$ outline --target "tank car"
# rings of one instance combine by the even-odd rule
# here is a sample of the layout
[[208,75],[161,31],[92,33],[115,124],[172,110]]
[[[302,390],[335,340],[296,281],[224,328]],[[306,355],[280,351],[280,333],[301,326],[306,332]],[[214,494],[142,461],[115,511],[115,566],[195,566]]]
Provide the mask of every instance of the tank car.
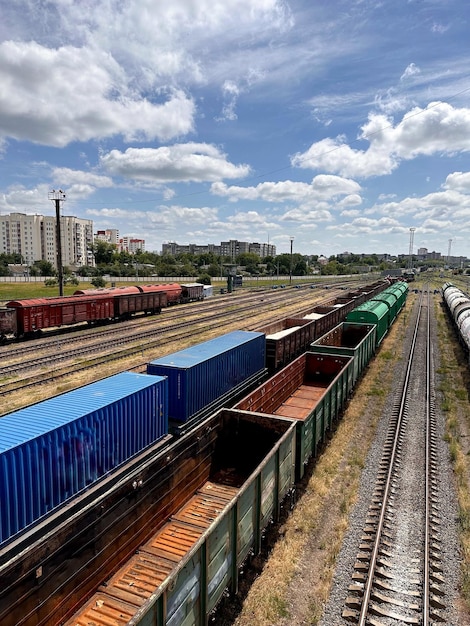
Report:
[[442,292],[445,303],[450,316],[456,329],[460,341],[470,359],[470,299],[466,294],[451,283],[447,283],[443,285]]

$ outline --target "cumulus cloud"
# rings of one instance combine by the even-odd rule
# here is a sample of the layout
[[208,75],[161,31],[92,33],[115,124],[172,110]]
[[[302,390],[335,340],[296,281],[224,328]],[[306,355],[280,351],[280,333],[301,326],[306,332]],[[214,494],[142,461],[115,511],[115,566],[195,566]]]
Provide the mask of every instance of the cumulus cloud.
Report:
[[226,157],[217,147],[207,144],[188,143],[156,148],[130,148],[123,152],[115,150],[101,156],[101,165],[113,175],[117,175],[129,179],[162,183],[181,181],[213,181],[225,178],[240,178],[249,174],[250,170],[248,165],[235,165],[229,162]]
[[470,172],[455,172],[448,175],[444,184],[443,187],[445,189],[460,191],[460,192],[470,194]]
[[193,228],[217,221],[218,217],[218,209],[210,207],[187,207],[179,205],[161,205],[152,210],[143,210],[127,209],[120,207],[110,207],[98,209],[89,209],[85,212],[89,218],[97,218],[102,222],[112,224],[119,219],[125,219],[133,223],[140,223],[145,222],[147,231],[157,231],[161,234],[177,233],[180,224],[184,223],[186,228]]
[[35,42],[20,42],[6,41],[0,44],[0,135],[50,146],[63,147],[72,142],[122,135],[126,141],[159,139],[166,140],[187,134],[193,129],[195,106],[193,101],[180,90],[171,90],[160,94],[160,102],[154,103],[141,96],[136,96],[127,85],[125,74],[109,53],[89,48],[80,48],[65,46],[55,49],[46,48]]
[[342,136],[335,139],[327,138],[313,144],[306,152],[295,154],[291,160],[292,166],[308,169],[320,169],[347,177],[365,178],[389,174],[397,168],[402,160],[410,160],[422,155],[430,156],[436,154],[451,156],[457,153],[470,151],[470,108],[455,108],[445,102],[432,102],[425,108],[416,107],[407,113],[395,127],[392,120],[383,115],[370,114],[368,123],[362,127],[359,139],[369,142],[369,149],[361,150],[350,147]]
[[357,182],[352,180],[330,175],[317,175],[310,184],[292,181],[271,182],[261,183],[255,187],[228,186],[222,182],[214,183],[211,187],[211,191],[214,195],[227,197],[234,202],[240,200],[261,200],[269,202],[318,202],[322,200],[331,200],[343,196],[354,196],[358,199],[361,188]]
[[331,229],[340,229],[355,235],[360,234],[366,234],[381,235],[407,232],[408,228],[404,227],[400,222],[394,219],[385,217],[379,219],[375,219],[363,217],[358,217],[349,223],[345,223],[340,227],[336,225],[328,228]]
[[17,211],[25,213],[38,213],[41,206],[41,212],[45,208],[50,210],[43,211],[46,215],[53,209],[53,205],[48,200],[48,194],[51,188],[46,185],[39,185],[31,189],[29,189],[22,185],[14,185],[7,189],[4,193],[0,194],[0,209],[9,212]]
[[92,172],[77,170],[73,170],[69,168],[59,167],[53,168],[52,177],[55,182],[56,180],[56,187],[59,183],[61,187],[65,187],[70,185],[83,184],[89,185],[98,188],[104,188],[113,186],[113,180],[109,177],[95,174]]
[[302,224],[308,224],[309,228],[319,223],[326,223],[334,221],[331,212],[325,208],[320,207],[313,209],[307,206],[300,206],[287,211],[281,218],[281,222],[288,221],[296,222]]

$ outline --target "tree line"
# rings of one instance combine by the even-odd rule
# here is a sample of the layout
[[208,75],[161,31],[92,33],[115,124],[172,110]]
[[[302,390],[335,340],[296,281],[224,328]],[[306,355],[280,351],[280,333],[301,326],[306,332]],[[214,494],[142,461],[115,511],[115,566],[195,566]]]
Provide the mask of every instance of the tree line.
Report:
[[[96,278],[106,275],[118,279],[122,277],[169,277],[184,276],[201,278],[201,282],[209,283],[212,277],[227,275],[229,265],[235,263],[246,276],[285,276],[291,274],[295,276],[307,276],[311,274],[336,275],[358,273],[360,267],[368,266],[380,271],[400,267],[407,267],[409,259],[404,258],[398,263],[380,261],[377,255],[361,255],[351,254],[333,255],[326,259],[317,255],[283,254],[261,258],[254,253],[244,253],[237,256],[234,261],[229,257],[222,257],[210,252],[196,255],[185,253],[173,255],[142,251],[132,254],[123,251],[119,252],[114,244],[102,241],[97,241],[92,244],[91,250],[95,261],[95,267],[81,266],[74,273],[70,268],[64,267],[64,282],[74,282],[74,276]],[[50,261],[38,260],[28,267],[29,276],[43,276],[52,277],[58,275]],[[0,275],[6,276],[10,275],[9,264],[21,264],[23,260],[20,254],[8,254],[0,253]],[[415,258],[413,266],[442,266],[444,262],[418,262]]]

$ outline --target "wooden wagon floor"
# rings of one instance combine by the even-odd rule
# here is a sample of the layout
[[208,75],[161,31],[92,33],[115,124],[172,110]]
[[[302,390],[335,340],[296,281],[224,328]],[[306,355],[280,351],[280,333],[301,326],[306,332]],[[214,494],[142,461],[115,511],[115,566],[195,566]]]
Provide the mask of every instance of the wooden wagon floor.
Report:
[[319,401],[323,396],[327,385],[320,386],[317,382],[313,385],[303,384],[282,404],[274,411],[275,415],[301,420],[305,420],[311,413]]
[[102,624],[110,623],[124,626],[165,580],[179,565],[203,534],[226,506],[239,492],[239,488],[208,480],[181,509],[145,544],[139,550],[82,608],[72,619],[67,622],[66,626],[87,626],[91,623]]

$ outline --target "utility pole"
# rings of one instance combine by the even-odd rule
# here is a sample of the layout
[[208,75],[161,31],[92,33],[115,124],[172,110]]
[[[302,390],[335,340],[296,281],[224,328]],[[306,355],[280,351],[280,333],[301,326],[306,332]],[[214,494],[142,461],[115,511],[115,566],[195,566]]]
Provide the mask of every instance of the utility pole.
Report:
[[291,286],[292,282],[293,260],[293,245],[294,237],[292,236],[290,236],[290,268],[289,283]]
[[409,251],[409,255],[408,270],[412,270],[413,265],[412,261],[413,249],[414,231],[417,229],[413,227],[409,229],[410,231],[410,238]]
[[55,202],[56,218],[56,236],[57,258],[58,277],[59,287],[59,295],[63,297],[63,282],[64,284],[63,275],[62,250],[61,232],[60,215],[60,203],[66,200],[66,194],[61,190],[52,190],[48,195],[49,199]]

